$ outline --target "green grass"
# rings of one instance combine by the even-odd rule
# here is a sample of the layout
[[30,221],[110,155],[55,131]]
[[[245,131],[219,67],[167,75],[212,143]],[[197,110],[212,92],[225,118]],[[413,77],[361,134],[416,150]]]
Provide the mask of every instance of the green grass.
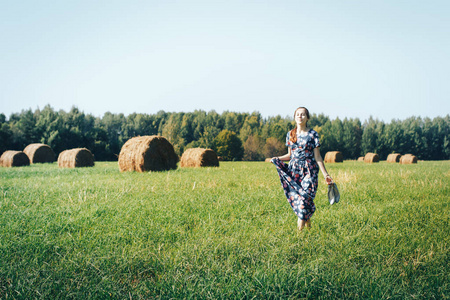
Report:
[[59,169],[56,164],[0,169],[0,299],[71,298],[166,299],[170,298],[201,299],[299,299],[303,298],[366,299],[448,299],[450,294],[449,275],[449,203],[450,161],[436,162],[420,162],[416,165],[370,164],[347,161],[342,164],[327,164],[328,170],[338,184],[341,194],[341,202],[330,207],[327,201],[325,184],[321,180],[315,202],[317,209],[312,219],[313,228],[297,233],[296,218],[285,199],[275,167],[271,164],[259,162],[222,162],[220,168],[183,169],[167,172],[139,173],[120,173],[115,162],[97,162],[95,168]]

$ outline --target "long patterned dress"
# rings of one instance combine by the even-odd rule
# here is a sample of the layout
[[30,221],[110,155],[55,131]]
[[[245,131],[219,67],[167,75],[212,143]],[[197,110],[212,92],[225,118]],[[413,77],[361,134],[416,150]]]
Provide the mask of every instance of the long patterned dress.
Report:
[[314,156],[314,148],[320,147],[319,137],[316,131],[310,129],[306,135],[297,135],[297,143],[290,142],[289,131],[286,138],[286,146],[291,147],[291,158],[288,165],[277,158],[270,160],[276,166],[281,182],[283,189],[288,201],[294,212],[300,219],[305,221],[309,220],[315,210],[314,200],[318,185],[318,176],[319,168]]

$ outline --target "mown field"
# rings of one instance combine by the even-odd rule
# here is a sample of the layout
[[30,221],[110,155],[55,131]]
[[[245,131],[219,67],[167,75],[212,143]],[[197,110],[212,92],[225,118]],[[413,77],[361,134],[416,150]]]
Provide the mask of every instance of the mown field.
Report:
[[296,218],[285,199],[274,165],[261,162],[221,162],[220,168],[183,169],[167,172],[145,173],[120,173],[116,162],[97,162],[95,168],[59,169],[56,164],[0,169],[0,299],[171,299],[278,299],[326,298],[331,299],[446,299],[450,298],[449,263],[449,203],[450,161],[420,162],[415,165],[375,164],[347,161],[340,164],[326,164],[341,190],[341,202],[332,206],[327,203],[325,183],[321,180],[316,200],[317,209],[312,219],[312,228],[299,233],[296,228]]

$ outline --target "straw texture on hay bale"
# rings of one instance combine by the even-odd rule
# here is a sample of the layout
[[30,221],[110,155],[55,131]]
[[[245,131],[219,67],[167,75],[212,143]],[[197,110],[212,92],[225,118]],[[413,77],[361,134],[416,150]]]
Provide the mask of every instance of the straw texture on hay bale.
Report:
[[393,154],[389,154],[387,158],[387,162],[390,163],[398,163],[400,159],[401,155],[402,154],[396,153],[391,153]]
[[55,154],[51,148],[51,147],[45,144],[33,143],[35,144],[30,144],[25,148],[23,152],[27,155],[29,159],[31,164],[38,163],[51,163],[55,161]]
[[364,162],[369,163],[377,163],[379,162],[379,158],[378,154],[374,153],[367,153],[364,158]]
[[414,164],[418,162],[418,160],[416,156],[411,154],[406,154],[400,157],[400,164]]
[[357,161],[360,162],[364,162],[364,156],[360,156],[362,157],[358,157]]
[[27,166],[31,163],[28,157],[24,152],[20,151],[17,151],[9,150],[7,151],[6,151],[1,155],[0,160],[1,166],[6,167],[12,167]]
[[217,155],[214,151],[210,149],[198,148],[190,148],[185,151],[182,156],[180,162],[180,167],[219,167],[219,161]]
[[324,162],[327,163],[334,163],[343,162],[343,156],[341,152],[339,151],[330,151],[325,154]]
[[58,167],[70,168],[85,167],[90,167],[94,166],[94,157],[92,153],[88,149],[84,148],[74,148],[76,149],[71,149],[63,151],[59,154],[58,159]]
[[136,171],[140,172],[155,171],[163,171],[177,168],[177,163],[179,159],[178,155],[175,153],[173,145],[168,140],[161,136],[152,135],[154,136],[140,136],[129,139],[122,147],[119,156],[118,162],[120,171]]

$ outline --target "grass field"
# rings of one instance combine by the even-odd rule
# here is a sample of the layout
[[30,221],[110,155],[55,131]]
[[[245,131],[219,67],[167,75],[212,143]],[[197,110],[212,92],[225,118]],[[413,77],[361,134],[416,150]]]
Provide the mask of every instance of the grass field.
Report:
[[321,180],[315,202],[317,209],[312,219],[312,229],[297,233],[296,219],[284,196],[275,167],[271,164],[260,162],[222,162],[219,168],[180,169],[168,172],[144,173],[120,173],[116,162],[97,162],[95,168],[59,169],[56,164],[0,169],[0,299],[69,298],[167,299],[171,298],[202,299],[299,299],[303,298],[364,299],[450,299],[449,264],[449,203],[450,161],[436,162],[420,162],[416,165],[374,164],[347,161],[342,164],[327,164],[327,168],[341,190],[341,202],[330,207],[326,197],[326,184]]

